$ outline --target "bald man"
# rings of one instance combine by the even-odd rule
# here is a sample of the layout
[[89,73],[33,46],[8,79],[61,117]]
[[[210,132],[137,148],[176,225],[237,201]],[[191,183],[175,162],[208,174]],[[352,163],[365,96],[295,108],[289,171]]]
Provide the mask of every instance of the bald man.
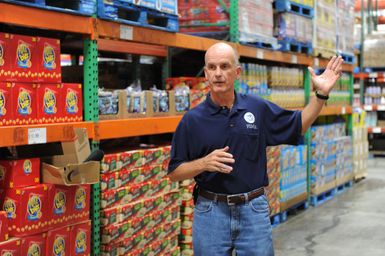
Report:
[[301,137],[318,116],[335,83],[340,76],[343,62],[342,57],[332,57],[323,74],[316,76],[312,68],[308,67],[316,95],[302,111],[294,111],[286,110],[268,101],[253,95],[242,95],[234,92],[234,81],[240,78],[241,70],[237,53],[230,45],[221,42],[210,47],[205,54],[205,75],[210,87],[210,92],[203,103],[186,113],[179,124],[173,138],[170,164],[168,170],[168,176],[173,181],[195,178],[198,189],[198,197],[194,208],[193,238],[194,256],[219,256],[230,255],[235,249],[237,256],[269,256],[274,254],[268,202],[264,193],[264,187],[268,185],[266,169],[266,147],[281,144],[297,145]]

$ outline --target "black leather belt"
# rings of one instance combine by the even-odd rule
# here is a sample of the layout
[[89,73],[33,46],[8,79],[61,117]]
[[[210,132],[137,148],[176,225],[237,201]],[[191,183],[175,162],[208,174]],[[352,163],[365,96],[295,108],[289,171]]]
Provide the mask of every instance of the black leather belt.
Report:
[[212,192],[201,189],[199,189],[199,195],[204,197],[210,200],[224,202],[228,204],[229,205],[243,204],[247,202],[264,194],[264,188],[262,187],[247,193],[230,195],[221,194],[217,194]]

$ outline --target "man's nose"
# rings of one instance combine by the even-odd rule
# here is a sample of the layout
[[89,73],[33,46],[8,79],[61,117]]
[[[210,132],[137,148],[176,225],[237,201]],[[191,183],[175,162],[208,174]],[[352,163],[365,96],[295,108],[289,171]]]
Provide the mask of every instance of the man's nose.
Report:
[[222,75],[222,71],[221,71],[220,67],[217,67],[215,70],[215,76],[221,76]]

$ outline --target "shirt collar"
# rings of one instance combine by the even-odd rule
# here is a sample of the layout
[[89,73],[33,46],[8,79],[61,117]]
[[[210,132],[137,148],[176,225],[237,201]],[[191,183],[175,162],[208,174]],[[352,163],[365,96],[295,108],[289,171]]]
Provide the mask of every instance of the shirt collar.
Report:
[[[221,109],[221,107],[212,101],[210,94],[209,92],[206,97],[206,101],[205,102],[208,107],[210,114],[213,115],[219,113]],[[245,100],[243,99],[245,95],[241,95],[235,92],[234,91],[235,96],[235,100],[233,108],[237,110],[241,110],[246,109]]]

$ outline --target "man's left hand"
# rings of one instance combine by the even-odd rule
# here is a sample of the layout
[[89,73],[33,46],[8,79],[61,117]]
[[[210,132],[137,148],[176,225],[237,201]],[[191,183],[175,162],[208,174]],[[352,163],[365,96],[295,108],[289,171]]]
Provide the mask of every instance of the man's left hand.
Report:
[[308,67],[309,72],[310,72],[313,85],[315,90],[316,90],[323,95],[327,96],[330,92],[341,75],[342,69],[343,60],[341,56],[333,56],[327,65],[326,69],[325,70],[322,74],[317,76],[314,71],[311,67]]

